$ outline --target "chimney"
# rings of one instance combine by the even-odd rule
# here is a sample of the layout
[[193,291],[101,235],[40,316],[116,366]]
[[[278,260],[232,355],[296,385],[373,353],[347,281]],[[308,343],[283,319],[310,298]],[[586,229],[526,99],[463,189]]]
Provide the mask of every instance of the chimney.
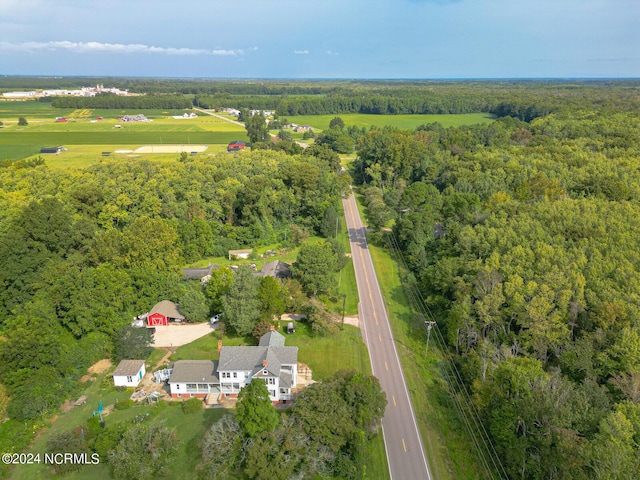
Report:
[[271,324],[270,327],[270,331],[275,331],[275,325]]
[[218,355],[220,354],[222,346],[222,340],[219,340],[218,343]]
[[265,359],[264,361],[263,359],[262,365],[263,363],[263,367],[267,367],[268,363],[269,362]]

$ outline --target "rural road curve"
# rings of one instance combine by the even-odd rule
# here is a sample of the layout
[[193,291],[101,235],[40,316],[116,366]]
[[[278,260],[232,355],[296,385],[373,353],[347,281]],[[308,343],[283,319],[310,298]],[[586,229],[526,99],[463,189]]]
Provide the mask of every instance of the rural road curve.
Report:
[[395,345],[381,292],[372,261],[365,234],[366,230],[362,223],[357,207],[354,195],[350,194],[343,202],[360,302],[359,309],[359,316],[364,339],[369,351],[373,374],[379,379],[381,386],[387,397],[388,403],[382,423],[384,439],[391,478],[395,480],[428,480],[432,479],[398,355]]

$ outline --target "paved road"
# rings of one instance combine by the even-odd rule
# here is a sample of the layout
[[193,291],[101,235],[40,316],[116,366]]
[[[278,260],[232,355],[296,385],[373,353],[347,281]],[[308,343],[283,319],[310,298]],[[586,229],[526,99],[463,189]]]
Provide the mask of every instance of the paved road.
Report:
[[365,235],[365,230],[359,215],[354,196],[350,195],[347,199],[343,199],[343,206],[345,213],[360,302],[359,313],[364,339],[369,351],[373,373],[379,380],[388,400],[388,404],[382,424],[391,478],[395,480],[409,480],[432,479],[426,458],[394,341],[380,289],[369,251]]

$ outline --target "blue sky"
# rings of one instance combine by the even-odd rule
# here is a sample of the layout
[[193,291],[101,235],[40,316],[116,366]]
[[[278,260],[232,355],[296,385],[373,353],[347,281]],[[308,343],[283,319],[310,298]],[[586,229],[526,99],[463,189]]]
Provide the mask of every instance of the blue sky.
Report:
[[304,0],[125,0],[0,0],[0,75],[166,76],[183,77],[281,78],[504,78],[573,77],[640,77],[640,0]]

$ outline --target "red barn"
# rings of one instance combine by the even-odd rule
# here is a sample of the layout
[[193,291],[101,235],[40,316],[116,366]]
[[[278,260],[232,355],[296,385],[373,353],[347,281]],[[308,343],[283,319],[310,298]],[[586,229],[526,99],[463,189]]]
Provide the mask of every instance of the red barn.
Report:
[[229,143],[227,149],[228,152],[235,152],[246,149],[246,143],[242,141],[237,140]]
[[164,300],[155,305],[150,311],[147,320],[148,326],[167,326],[171,322],[182,322],[186,318],[179,313],[176,305],[172,302]]

